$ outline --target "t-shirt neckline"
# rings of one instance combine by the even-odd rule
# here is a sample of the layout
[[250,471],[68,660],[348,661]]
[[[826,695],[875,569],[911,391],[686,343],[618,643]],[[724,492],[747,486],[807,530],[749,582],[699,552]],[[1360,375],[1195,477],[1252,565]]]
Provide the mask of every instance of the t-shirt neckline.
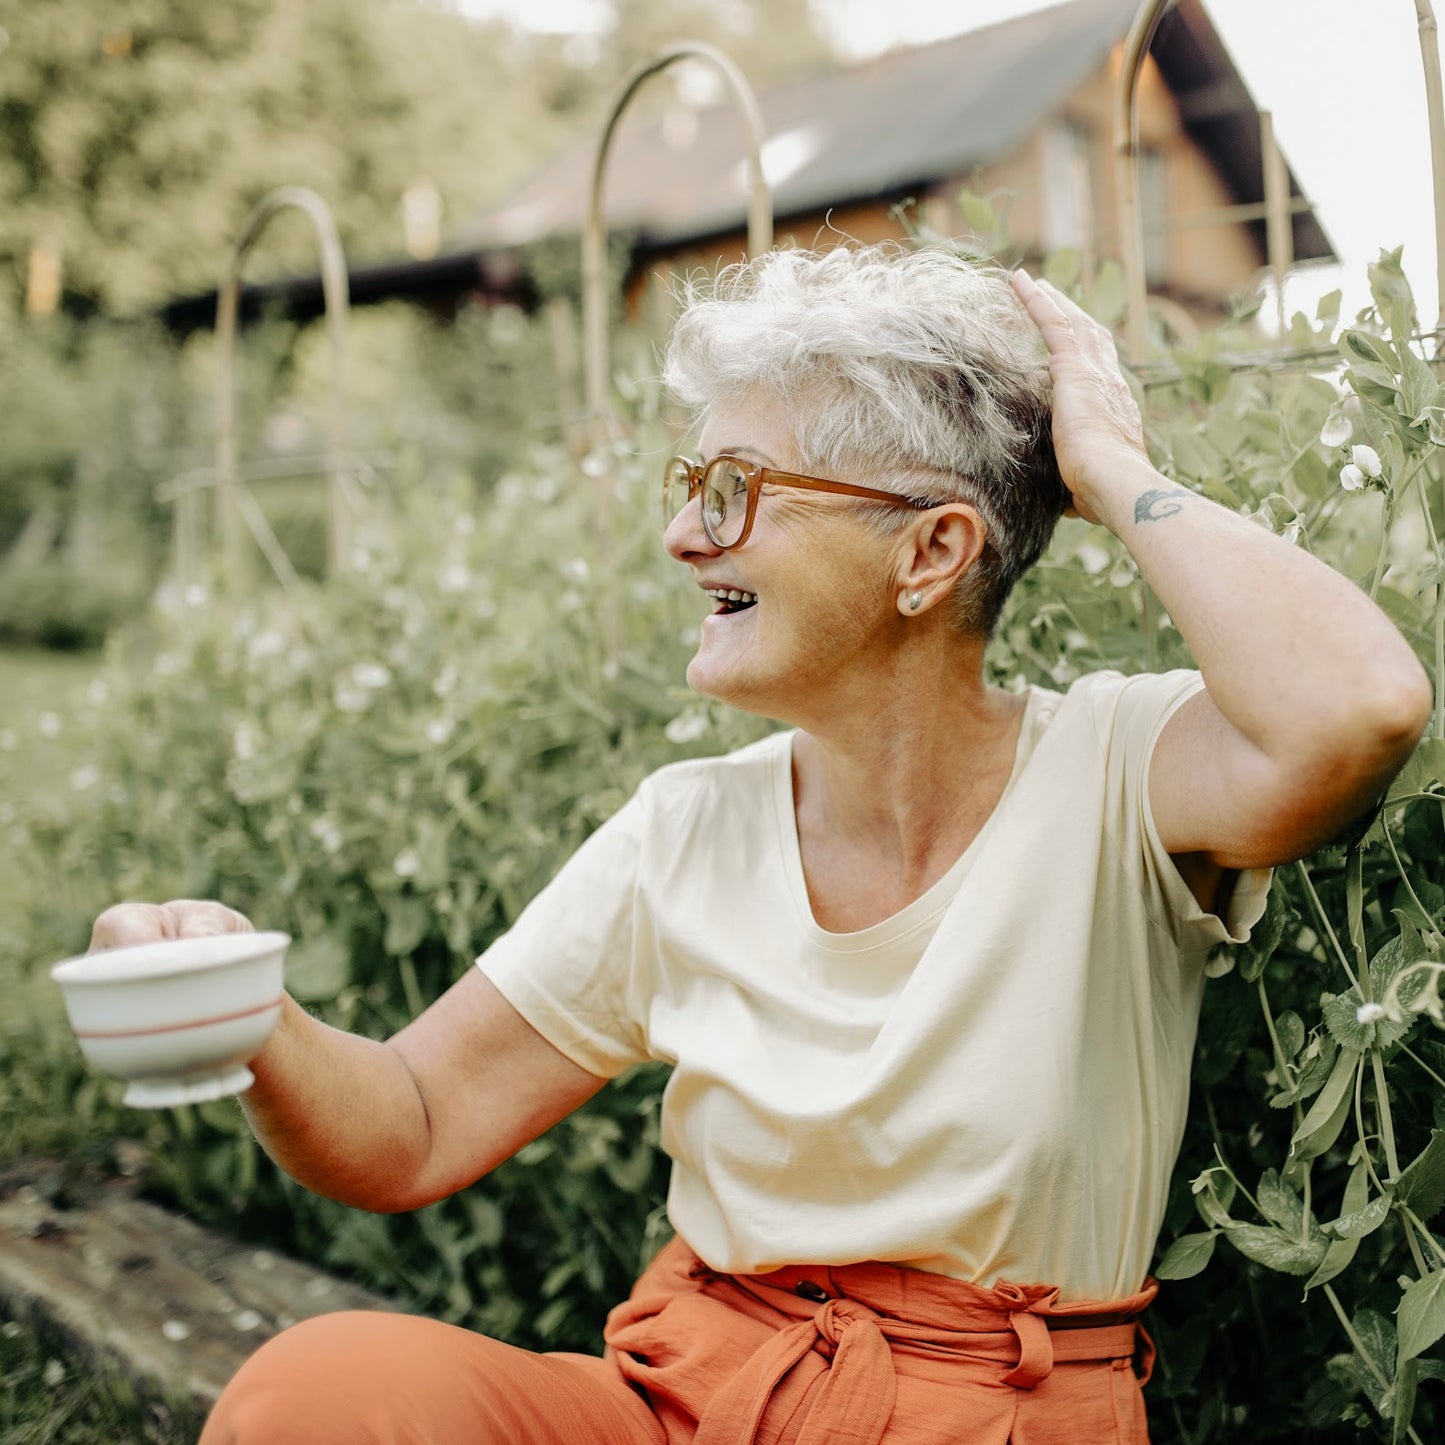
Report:
[[784,732],[773,756],[773,788],[783,876],[802,928],[817,947],[833,952],[852,953],[887,946],[911,931],[936,920],[952,901],[987,835],[993,830],[1032,751],[1038,699],[1045,690],[1032,686],[1027,690],[1011,771],[996,804],[970,843],[944,874],[921,895],[894,914],[864,929],[839,933],[823,929],[814,916],[803,871],[793,794],[792,762],[796,729]]

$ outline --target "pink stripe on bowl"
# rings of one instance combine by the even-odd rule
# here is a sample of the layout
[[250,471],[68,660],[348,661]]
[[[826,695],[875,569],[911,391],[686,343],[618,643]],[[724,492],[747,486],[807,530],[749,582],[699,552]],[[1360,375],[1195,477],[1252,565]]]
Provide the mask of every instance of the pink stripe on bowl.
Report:
[[220,1015],[165,1025],[117,1030],[74,1030],[78,1039],[112,1039],[135,1038],[182,1031],[228,1022],[257,1015],[271,1009],[280,1007],[284,998],[284,994],[269,1002],[246,1009]]

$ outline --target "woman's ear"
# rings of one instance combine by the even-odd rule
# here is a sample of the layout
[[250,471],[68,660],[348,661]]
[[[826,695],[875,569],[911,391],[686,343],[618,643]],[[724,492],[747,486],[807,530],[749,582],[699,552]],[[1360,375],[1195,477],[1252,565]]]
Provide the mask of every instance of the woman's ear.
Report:
[[902,534],[905,545],[899,560],[898,585],[899,609],[906,617],[920,614],[951,594],[956,584],[979,559],[986,543],[986,529],[980,514],[966,503],[952,503],[925,511]]

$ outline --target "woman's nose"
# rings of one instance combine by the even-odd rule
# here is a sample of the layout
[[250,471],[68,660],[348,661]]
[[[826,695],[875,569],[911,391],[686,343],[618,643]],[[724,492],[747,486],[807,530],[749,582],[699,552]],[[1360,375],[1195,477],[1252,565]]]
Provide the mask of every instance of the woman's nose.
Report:
[[717,556],[721,550],[709,538],[702,524],[701,497],[699,493],[678,511],[667,525],[664,536],[664,544],[668,552],[675,560],[685,561],[697,556]]

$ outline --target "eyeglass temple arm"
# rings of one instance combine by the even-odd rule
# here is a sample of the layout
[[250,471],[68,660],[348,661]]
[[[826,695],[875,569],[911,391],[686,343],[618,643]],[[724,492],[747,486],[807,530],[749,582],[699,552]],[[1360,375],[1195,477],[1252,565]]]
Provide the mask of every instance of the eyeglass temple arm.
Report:
[[768,468],[759,468],[760,478],[765,483],[771,477],[788,484],[814,490],[855,496],[919,508],[926,508],[936,504],[921,499],[908,497],[897,493],[840,482],[809,477]]

